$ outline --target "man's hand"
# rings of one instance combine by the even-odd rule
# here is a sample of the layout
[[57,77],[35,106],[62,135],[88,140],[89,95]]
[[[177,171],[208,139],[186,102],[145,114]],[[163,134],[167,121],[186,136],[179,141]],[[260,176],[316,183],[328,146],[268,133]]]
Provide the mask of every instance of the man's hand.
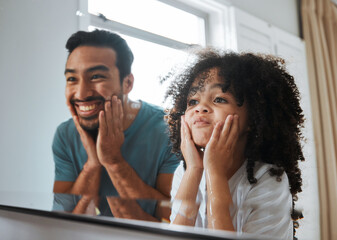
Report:
[[139,205],[136,201],[135,199],[128,199],[116,197],[107,197],[107,200],[111,211],[115,218],[121,218],[139,220],[154,221],[158,222],[159,220],[144,211]]
[[213,171],[220,171],[225,174],[227,174],[229,169],[232,167],[234,159],[234,154],[236,147],[237,142],[239,135],[239,124],[238,115],[228,115],[226,119],[225,123],[219,122],[216,125],[213,130],[212,135],[205,149],[204,158],[204,168]]
[[96,205],[98,208],[99,199],[98,197],[94,197],[89,195],[82,195],[81,199],[79,201],[76,206],[73,210],[72,213],[77,214],[85,214],[95,216],[97,215],[96,210]]
[[203,152],[200,151],[195,145],[192,138],[190,130],[186,122],[185,121],[185,116],[181,116],[181,150],[185,160],[188,171],[190,169],[203,169],[203,162],[202,158]]
[[[98,195],[100,180],[101,172],[101,168],[102,168],[97,156],[96,147],[94,139],[84,130],[82,128],[79,123],[78,117],[72,105],[68,104],[68,107],[72,116],[75,126],[79,134],[84,148],[88,156],[87,162],[85,163],[81,172],[77,178],[75,182],[71,181],[54,181],[54,193],[67,193],[81,195],[88,194],[86,195],[94,196]],[[81,204],[77,207],[80,209],[84,209],[86,204]],[[82,203],[87,203],[86,201],[82,200]]]
[[117,163],[122,160],[121,147],[124,141],[123,124],[123,110],[121,102],[122,101],[115,96],[112,96],[111,101],[108,99],[105,103],[105,111],[101,111],[99,114],[99,128],[97,140],[97,155],[100,163],[104,166],[110,164]]
[[78,117],[75,112],[73,106],[69,104],[68,107],[72,116],[75,126],[80,136],[81,140],[81,141],[88,156],[88,158],[87,162],[84,167],[84,170],[88,170],[88,169],[100,167],[101,165],[98,160],[95,142],[93,138],[80,126]]

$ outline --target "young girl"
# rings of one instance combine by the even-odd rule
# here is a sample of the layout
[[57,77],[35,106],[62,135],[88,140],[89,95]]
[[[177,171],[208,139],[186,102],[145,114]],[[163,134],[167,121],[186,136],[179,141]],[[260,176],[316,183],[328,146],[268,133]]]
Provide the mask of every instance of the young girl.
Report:
[[[196,63],[174,79],[165,97],[173,100],[174,105],[168,116],[170,135],[174,150],[178,154],[182,153],[183,161],[175,172],[171,192],[172,199],[179,200],[174,202],[170,219],[172,223],[216,229],[263,234],[284,239],[293,239],[293,223],[291,216],[295,221],[299,216],[293,209],[293,201],[297,199],[297,193],[301,191],[301,173],[297,163],[304,160],[300,142],[302,136],[300,130],[303,126],[304,118],[299,102],[300,96],[293,77],[286,72],[283,60],[275,57],[250,54],[223,53],[207,49],[198,54]],[[196,211],[192,202],[201,202],[200,208]]]

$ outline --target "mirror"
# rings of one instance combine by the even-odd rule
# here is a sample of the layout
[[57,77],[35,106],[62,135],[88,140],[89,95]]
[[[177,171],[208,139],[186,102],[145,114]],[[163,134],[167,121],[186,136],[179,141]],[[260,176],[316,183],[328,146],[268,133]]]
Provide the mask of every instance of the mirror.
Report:
[[[0,69],[2,85],[0,96],[3,107],[1,122],[2,135],[0,139],[2,158],[2,164],[0,178],[0,192],[5,193],[21,192],[37,194],[51,192],[54,180],[54,166],[51,149],[52,140],[57,126],[70,117],[65,101],[64,93],[65,85],[64,69],[67,55],[65,44],[70,35],[78,30],[80,26],[79,19],[77,12],[82,1],[76,0],[64,0],[54,1],[36,0],[26,1],[22,0],[10,1],[1,0],[0,5]],[[52,209],[53,201],[46,201],[42,196],[35,201],[34,206],[41,206],[45,209]],[[10,201],[13,205],[26,206],[25,200],[21,197],[21,201]],[[311,219],[319,219],[318,214],[310,214]],[[145,80],[135,76],[136,83],[140,83]],[[143,59],[148,56],[139,56],[135,54],[136,59]],[[306,198],[310,199],[313,195]]]

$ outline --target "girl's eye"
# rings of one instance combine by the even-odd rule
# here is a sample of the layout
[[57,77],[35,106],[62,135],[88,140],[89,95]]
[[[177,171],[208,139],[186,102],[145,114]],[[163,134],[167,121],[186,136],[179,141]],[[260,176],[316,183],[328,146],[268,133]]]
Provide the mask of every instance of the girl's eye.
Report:
[[216,97],[214,101],[216,103],[226,103],[229,102],[225,99],[220,97]]
[[198,102],[198,101],[194,99],[190,99],[188,102],[188,106],[193,106],[197,104]]

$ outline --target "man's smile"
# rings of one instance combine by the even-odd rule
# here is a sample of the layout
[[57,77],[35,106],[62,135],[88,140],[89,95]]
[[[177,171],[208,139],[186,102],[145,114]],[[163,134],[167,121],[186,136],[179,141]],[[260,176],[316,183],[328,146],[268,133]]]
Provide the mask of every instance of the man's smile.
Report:
[[95,104],[87,106],[79,106],[79,109],[82,111],[89,111],[94,109],[98,106]]
[[74,106],[79,117],[81,117],[86,118],[95,116],[96,117],[99,113],[100,111],[104,109],[104,101],[100,100],[94,100],[92,101],[74,101]]

